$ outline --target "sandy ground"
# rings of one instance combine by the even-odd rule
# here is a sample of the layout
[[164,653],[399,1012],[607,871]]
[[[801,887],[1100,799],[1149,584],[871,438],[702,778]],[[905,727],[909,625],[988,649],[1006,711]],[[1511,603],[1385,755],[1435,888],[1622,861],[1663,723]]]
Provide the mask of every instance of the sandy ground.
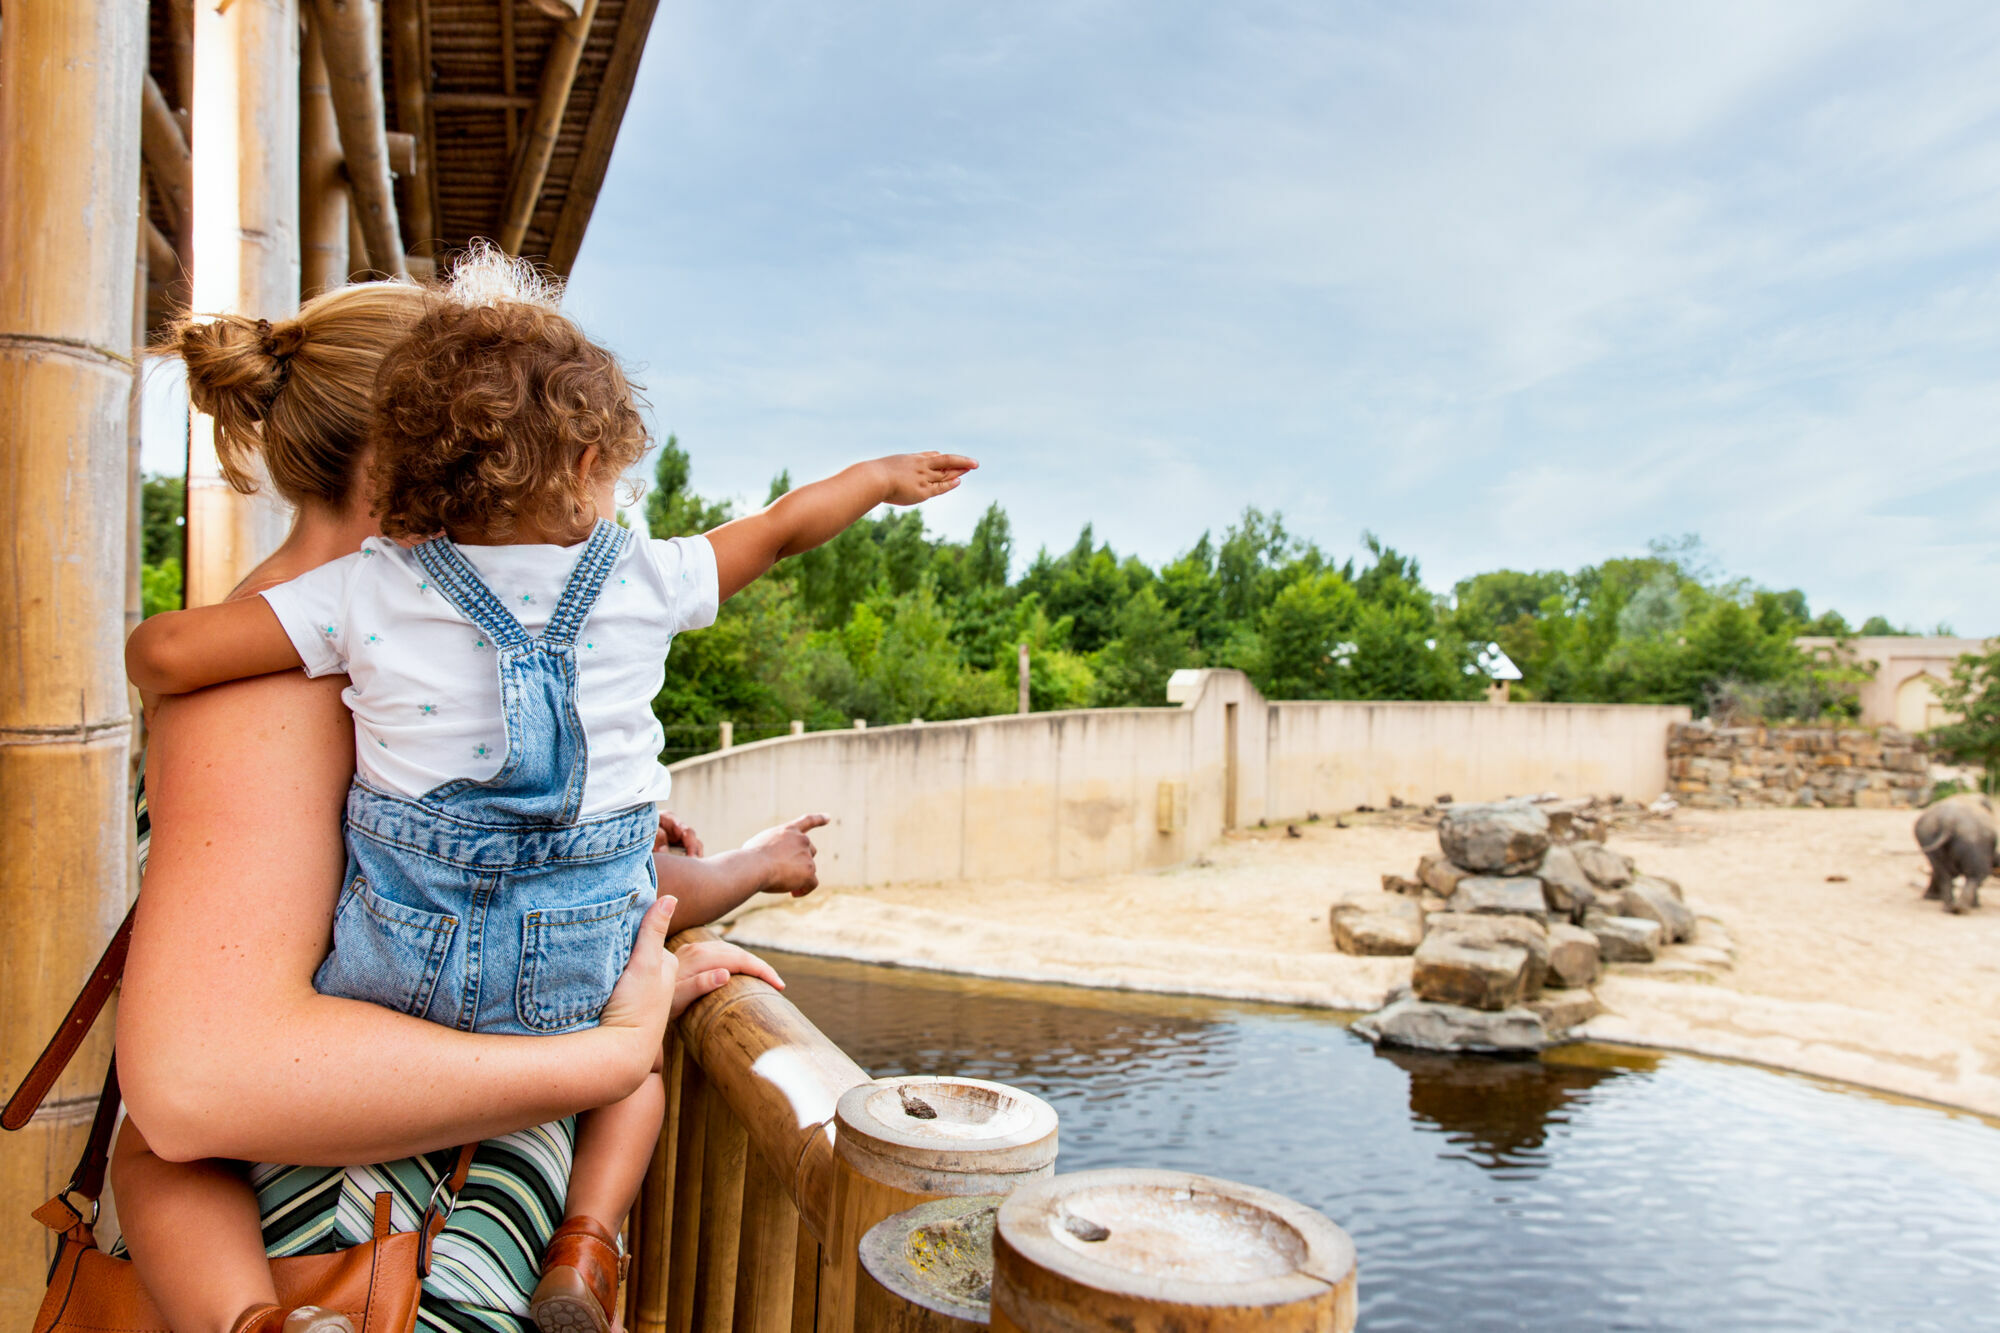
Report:
[[[1697,811],[1619,829],[1610,840],[1647,871],[1677,879],[1704,922],[1695,948],[1672,949],[1662,967],[1616,967],[1597,990],[1608,1011],[1583,1030],[1590,1037],[1753,1061],[2000,1116],[2000,883],[1988,883],[1982,910],[1954,918],[1920,897],[1927,868],[1912,839],[1910,811]],[[834,890],[739,918],[732,937],[748,945],[1024,979],[1367,1010],[1409,977],[1408,959],[1354,959],[1333,951],[1328,923],[1331,902],[1379,895],[1382,873],[1411,874],[1421,852],[1436,847],[1434,830],[1392,815],[1348,816],[1346,829],[1331,821],[1234,835],[1192,864],[1166,871],[1076,882],[1002,881]]]

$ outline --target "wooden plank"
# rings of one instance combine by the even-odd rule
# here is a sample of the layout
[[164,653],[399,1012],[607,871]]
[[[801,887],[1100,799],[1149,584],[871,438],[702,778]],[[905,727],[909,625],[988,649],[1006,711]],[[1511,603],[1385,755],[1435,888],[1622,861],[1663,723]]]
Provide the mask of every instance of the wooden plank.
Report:
[[511,254],[518,253],[538,202],[558,138],[586,40],[598,9],[598,0],[584,0],[578,16],[560,25],[544,64],[538,97],[515,163],[498,225],[498,240],[502,249]]
[[598,86],[593,109],[567,189],[563,206],[548,248],[547,263],[556,273],[566,276],[572,269],[597,201],[629,101],[659,0],[627,0],[607,65]]

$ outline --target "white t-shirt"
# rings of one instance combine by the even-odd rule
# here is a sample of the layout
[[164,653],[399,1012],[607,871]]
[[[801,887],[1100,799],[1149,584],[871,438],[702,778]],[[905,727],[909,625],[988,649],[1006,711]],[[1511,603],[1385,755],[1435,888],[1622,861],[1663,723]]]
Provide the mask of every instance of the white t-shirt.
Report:
[[[312,677],[345,672],[352,680],[342,697],[354,715],[358,771],[369,783],[397,793],[418,796],[452,779],[490,779],[504,761],[506,745],[495,655],[486,635],[461,616],[435,588],[413,553],[384,538],[370,537],[358,551],[263,592]],[[704,537],[649,540],[635,537],[625,545],[576,641],[579,716],[585,729],[589,764],[582,814],[591,816],[667,799],[671,777],[658,761],[664,738],[649,706],[663,683],[665,659],[674,634],[714,623],[720,601],[714,550]],[[545,626],[583,548],[571,545],[459,546],[482,580],[532,636]]]

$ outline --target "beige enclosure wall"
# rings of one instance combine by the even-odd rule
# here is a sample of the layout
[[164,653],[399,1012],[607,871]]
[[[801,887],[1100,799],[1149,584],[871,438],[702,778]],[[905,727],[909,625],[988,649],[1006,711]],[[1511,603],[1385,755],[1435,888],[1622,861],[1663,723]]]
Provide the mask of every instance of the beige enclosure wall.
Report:
[[1687,708],[1486,704],[1267,703],[1240,671],[1176,672],[1169,707],[1041,713],[777,738],[677,763],[671,806],[714,847],[734,846],[761,828],[815,810],[834,820],[817,838],[823,881],[844,884],[1020,877],[1079,878],[1179,863],[1219,838],[1233,813],[1237,825],[1385,803],[1390,795],[1421,802],[1445,791],[1464,801],[1552,790],[1650,799],[1666,788],[1666,730],[1689,717]]

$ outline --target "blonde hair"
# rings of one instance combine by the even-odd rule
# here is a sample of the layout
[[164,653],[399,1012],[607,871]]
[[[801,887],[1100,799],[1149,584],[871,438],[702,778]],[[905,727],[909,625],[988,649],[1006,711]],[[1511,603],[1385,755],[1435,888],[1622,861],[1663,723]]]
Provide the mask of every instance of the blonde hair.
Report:
[[338,287],[305,302],[294,317],[273,321],[230,315],[176,320],[158,351],[179,356],[185,364],[191,405],[215,418],[217,456],[224,476],[235,490],[248,494],[258,488],[253,462],[260,457],[274,489],[293,505],[312,500],[339,507],[348,502],[374,413],[377,381],[385,357],[414,327],[434,298],[429,289],[409,281],[380,281]]

